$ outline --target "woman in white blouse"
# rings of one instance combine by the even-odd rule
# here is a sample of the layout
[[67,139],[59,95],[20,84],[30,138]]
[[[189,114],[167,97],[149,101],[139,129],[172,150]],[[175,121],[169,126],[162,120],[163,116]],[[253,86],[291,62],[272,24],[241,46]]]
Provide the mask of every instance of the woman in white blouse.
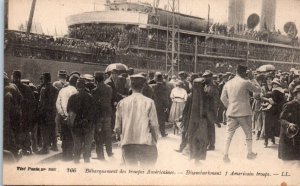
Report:
[[175,85],[176,85],[175,88],[173,88],[171,92],[170,97],[172,101],[172,104],[169,117],[169,122],[173,123],[176,129],[175,121],[182,115],[182,113],[188,96],[186,90],[182,88],[183,86],[183,82],[181,81],[177,81]]

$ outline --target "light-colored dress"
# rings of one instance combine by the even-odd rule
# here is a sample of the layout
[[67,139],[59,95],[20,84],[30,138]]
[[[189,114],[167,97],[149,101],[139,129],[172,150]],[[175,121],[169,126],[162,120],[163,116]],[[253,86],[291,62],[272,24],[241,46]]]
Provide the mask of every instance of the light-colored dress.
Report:
[[169,122],[175,122],[175,120],[179,118],[182,114],[187,98],[187,93],[185,89],[178,87],[174,87],[171,92],[170,97],[172,100],[172,104],[169,117]]

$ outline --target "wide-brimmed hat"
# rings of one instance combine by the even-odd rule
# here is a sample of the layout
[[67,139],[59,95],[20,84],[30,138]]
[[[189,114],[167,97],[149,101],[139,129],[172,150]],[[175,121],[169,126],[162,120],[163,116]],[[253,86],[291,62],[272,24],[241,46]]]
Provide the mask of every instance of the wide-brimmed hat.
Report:
[[276,84],[281,87],[282,85],[279,80],[280,79],[274,78],[271,83],[272,84]]
[[293,94],[295,94],[299,92],[300,92],[300,85],[299,85],[295,87],[293,91]]
[[93,75],[89,74],[84,74],[80,76],[82,77],[81,78],[85,79],[86,80],[92,81],[94,79]]

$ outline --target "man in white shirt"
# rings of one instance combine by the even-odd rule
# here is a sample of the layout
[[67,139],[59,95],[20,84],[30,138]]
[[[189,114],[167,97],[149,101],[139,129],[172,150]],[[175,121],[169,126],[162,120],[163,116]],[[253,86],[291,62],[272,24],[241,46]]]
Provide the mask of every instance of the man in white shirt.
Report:
[[130,77],[131,82],[132,94],[118,103],[116,114],[116,122],[115,129],[118,134],[121,134],[121,138],[122,154],[124,159],[124,163],[128,166],[137,166],[139,162],[141,166],[150,166],[155,164],[157,159],[157,151],[156,144],[159,132],[158,128],[159,128],[155,104],[153,100],[142,95],[141,93],[143,86],[146,81],[145,77],[141,75],[134,75]]
[[228,155],[228,153],[231,141],[236,129],[241,126],[246,136],[246,141],[248,153],[247,156],[248,159],[256,159],[257,154],[252,152],[252,133],[251,118],[252,112],[250,102],[250,92],[259,93],[261,92],[261,88],[257,81],[253,77],[252,71],[247,74],[247,67],[239,65],[237,69],[237,73],[235,77],[226,83],[223,89],[221,96],[221,100],[227,109],[226,113],[227,119],[226,144],[225,148],[224,159],[223,157],[224,162],[230,162]]
[[63,159],[69,161],[73,159],[72,150],[73,152],[73,140],[71,132],[67,125],[67,121],[66,120],[68,115],[67,110],[67,106],[69,98],[73,95],[77,93],[76,84],[76,83],[79,78],[79,77],[76,73],[69,78],[69,85],[66,87],[62,88],[59,92],[58,97],[56,103],[56,108],[59,116],[61,127],[61,137],[62,143]]

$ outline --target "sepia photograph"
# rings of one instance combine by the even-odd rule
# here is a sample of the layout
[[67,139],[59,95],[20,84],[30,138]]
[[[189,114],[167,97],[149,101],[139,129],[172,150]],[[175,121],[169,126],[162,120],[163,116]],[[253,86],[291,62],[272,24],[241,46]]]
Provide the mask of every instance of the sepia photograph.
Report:
[[300,26],[300,0],[3,0],[4,11],[3,82],[3,150],[2,177],[4,185],[217,185],[246,185],[295,186],[300,185],[300,44],[298,30]]

